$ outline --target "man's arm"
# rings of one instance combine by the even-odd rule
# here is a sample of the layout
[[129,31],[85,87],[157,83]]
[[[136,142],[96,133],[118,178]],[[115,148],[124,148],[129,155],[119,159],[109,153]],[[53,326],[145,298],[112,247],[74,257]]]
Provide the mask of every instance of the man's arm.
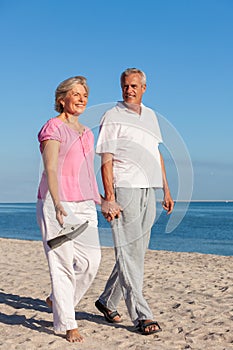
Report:
[[105,193],[105,200],[110,201],[115,201],[115,198],[113,186],[113,155],[110,153],[103,153],[101,159],[102,163],[101,166],[101,170],[103,185]]
[[107,220],[108,221],[112,221],[115,217],[119,217],[121,209],[121,207],[116,203],[115,198],[113,183],[113,155],[110,153],[104,153],[101,157],[102,165],[101,163],[101,168],[102,180],[105,193],[105,198],[102,198],[102,203],[101,207],[103,215],[104,215]]
[[160,152],[161,167],[162,171],[163,186],[164,198],[163,203],[163,207],[167,212],[167,214],[170,214],[172,211],[174,207],[174,202],[171,196],[167,179],[165,167],[164,160]]

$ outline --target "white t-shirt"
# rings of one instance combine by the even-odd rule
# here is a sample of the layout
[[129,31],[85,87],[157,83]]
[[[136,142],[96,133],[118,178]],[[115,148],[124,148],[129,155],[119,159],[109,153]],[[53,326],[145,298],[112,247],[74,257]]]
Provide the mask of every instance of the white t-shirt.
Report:
[[106,112],[101,121],[101,125],[96,150],[96,154],[109,153],[113,154],[113,164],[114,186],[119,187],[147,188],[152,187],[159,188],[163,188],[162,177],[160,155],[158,148],[159,143],[162,142],[161,134],[157,118],[153,110],[141,104],[141,116],[125,107],[123,103],[117,102],[116,106]]

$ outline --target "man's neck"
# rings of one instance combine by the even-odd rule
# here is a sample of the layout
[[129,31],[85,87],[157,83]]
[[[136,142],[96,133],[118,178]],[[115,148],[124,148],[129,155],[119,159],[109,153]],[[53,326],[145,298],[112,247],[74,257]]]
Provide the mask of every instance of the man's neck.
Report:
[[141,113],[141,105],[137,104],[131,104],[124,101],[123,103],[125,106],[127,108],[135,112],[140,115]]

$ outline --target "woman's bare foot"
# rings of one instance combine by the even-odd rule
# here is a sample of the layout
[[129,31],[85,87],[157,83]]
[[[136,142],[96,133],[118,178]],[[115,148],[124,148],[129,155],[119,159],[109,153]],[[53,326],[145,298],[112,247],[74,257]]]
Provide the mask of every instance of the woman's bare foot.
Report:
[[52,309],[52,302],[50,298],[48,296],[46,299],[46,303],[48,307]]
[[83,342],[84,340],[82,336],[80,334],[77,328],[76,329],[68,330],[67,329],[66,336],[66,340],[70,342]]

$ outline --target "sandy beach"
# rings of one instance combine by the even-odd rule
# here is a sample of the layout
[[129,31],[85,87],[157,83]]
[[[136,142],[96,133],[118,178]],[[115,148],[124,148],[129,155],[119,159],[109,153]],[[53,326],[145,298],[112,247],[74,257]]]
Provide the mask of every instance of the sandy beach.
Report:
[[228,257],[193,253],[183,253],[147,250],[145,264],[145,275],[144,292],[157,320],[163,329],[159,334],[144,336],[136,333],[128,316],[124,301],[120,304],[118,310],[123,316],[123,323],[116,325],[109,325],[96,309],[94,303],[103,288],[108,275],[112,268],[114,260],[114,252],[112,248],[102,248],[102,262],[97,276],[93,284],[78,306],[76,316],[80,332],[86,340],[83,344],[68,343],[62,335],[54,335],[52,325],[52,312],[46,307],[45,299],[50,291],[50,282],[47,264],[41,242],[6,239],[0,238],[0,245],[1,280],[0,291],[0,349],[6,350],[21,349],[27,350],[42,349],[51,349],[62,350],[70,349],[97,350],[101,349],[116,350],[120,349],[141,350],[146,349],[169,350],[181,349],[210,350],[228,350],[233,349],[233,256]]

